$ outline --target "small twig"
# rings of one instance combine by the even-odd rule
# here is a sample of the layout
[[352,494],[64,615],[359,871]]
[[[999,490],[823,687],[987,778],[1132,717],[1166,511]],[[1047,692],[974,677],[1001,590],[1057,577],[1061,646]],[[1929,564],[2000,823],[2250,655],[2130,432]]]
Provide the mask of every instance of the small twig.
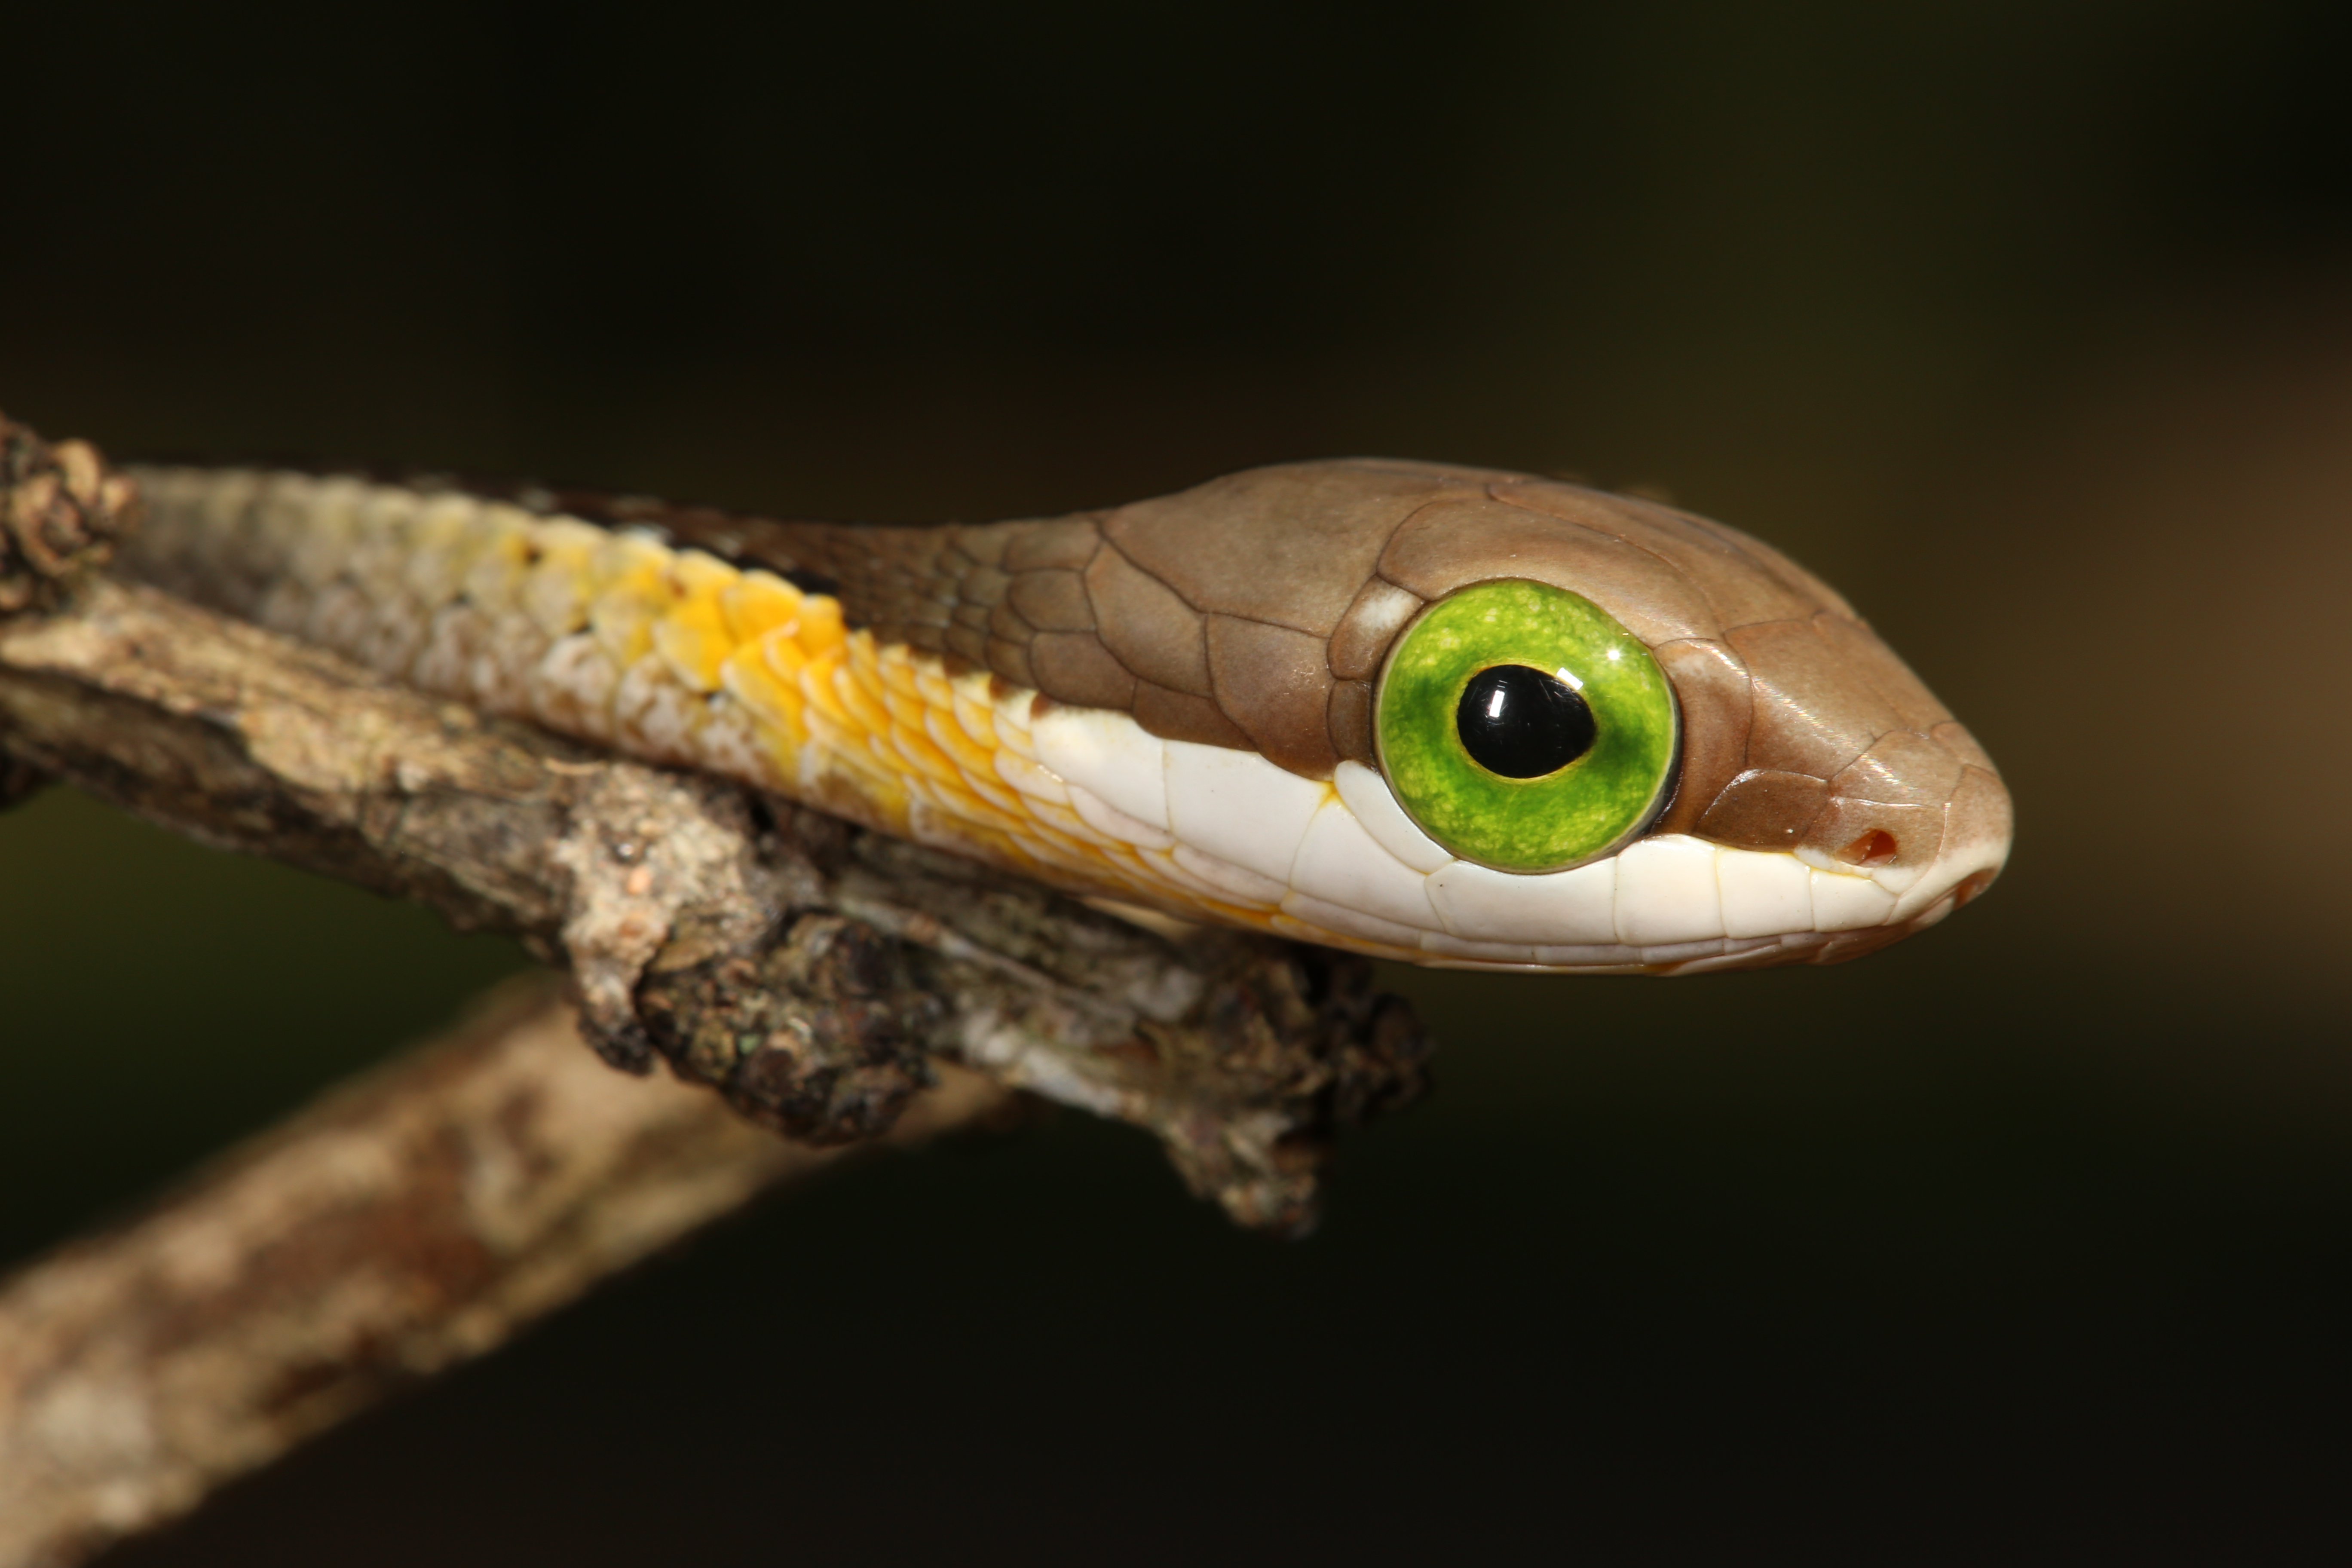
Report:
[[[526,1324],[779,1183],[803,1177],[850,1151],[788,1143],[733,1117],[716,1099],[677,1084],[635,1082],[601,1068],[581,1047],[571,1010],[544,981],[517,986],[453,1035],[338,1091],[293,1121],[229,1156],[146,1216],[114,1233],[80,1242],[17,1275],[0,1293],[0,1565],[43,1568],[79,1562],[111,1542],[176,1517],[222,1481],[252,1469],[394,1390],[497,1347]],[[899,1146],[991,1117],[1008,1092],[976,1074],[951,1068],[911,1103],[884,1141]]]
[[128,479],[108,473],[101,456],[85,441],[67,441],[50,447],[34,432],[0,416],[0,614],[55,605],[80,577],[111,559],[116,541],[133,520],[136,491]]

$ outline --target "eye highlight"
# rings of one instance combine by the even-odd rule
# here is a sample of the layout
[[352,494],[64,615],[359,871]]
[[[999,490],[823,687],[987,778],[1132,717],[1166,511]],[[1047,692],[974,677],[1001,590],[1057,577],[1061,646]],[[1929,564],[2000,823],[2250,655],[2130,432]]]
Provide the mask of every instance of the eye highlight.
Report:
[[1507,871],[1537,872],[1568,868],[1617,848],[1653,816],[1671,777],[1679,724],[1671,686],[1646,646],[1589,599],[1543,584],[1506,579],[1473,584],[1431,605],[1406,629],[1389,657],[1376,700],[1375,730],[1383,771],[1401,805],[1439,844],[1462,858]]

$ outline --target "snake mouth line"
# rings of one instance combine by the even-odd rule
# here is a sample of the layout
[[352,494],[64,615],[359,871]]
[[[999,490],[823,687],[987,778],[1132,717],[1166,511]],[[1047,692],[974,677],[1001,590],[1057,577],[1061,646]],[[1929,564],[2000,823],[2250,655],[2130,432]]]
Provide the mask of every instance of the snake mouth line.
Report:
[[1497,870],[1455,858],[1405,816],[1381,775],[1357,763],[1342,763],[1328,785],[1299,778],[1253,754],[1157,740],[1122,715],[1055,709],[1029,731],[1040,762],[1066,784],[1083,817],[1105,833],[1173,849],[1176,868],[1213,898],[1249,911],[1248,922],[1296,937],[1431,965],[1565,972],[1691,973],[1799,962],[1838,962],[1935,923],[1988,883],[2006,853],[2006,837],[1954,843],[1927,868],[1820,864],[1797,851],[1740,849],[1683,834],[1652,835],[1609,857],[1566,871],[1529,875]]

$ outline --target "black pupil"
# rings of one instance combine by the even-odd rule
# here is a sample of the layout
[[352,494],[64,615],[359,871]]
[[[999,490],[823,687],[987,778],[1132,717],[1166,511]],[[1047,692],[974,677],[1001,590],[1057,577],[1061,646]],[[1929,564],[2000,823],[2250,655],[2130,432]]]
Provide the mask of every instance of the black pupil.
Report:
[[1584,754],[1593,743],[1596,731],[1591,710],[1579,693],[1556,677],[1527,666],[1501,665],[1480,671],[1467,685],[1457,710],[1457,731],[1472,759],[1493,773],[1510,778],[1535,778],[1556,771]]

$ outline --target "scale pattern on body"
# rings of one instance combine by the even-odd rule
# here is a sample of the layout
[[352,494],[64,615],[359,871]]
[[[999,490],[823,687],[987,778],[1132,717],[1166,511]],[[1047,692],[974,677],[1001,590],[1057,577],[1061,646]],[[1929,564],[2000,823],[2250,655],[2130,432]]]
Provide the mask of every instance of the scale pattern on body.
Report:
[[[403,681],[657,762],[715,771],[894,834],[986,860],[1099,900],[1427,963],[1525,969],[1671,973],[1849,957],[1933,923],[1989,883],[2009,849],[2009,798],[1984,752],[1835,594],[1768,547],[1720,525],[1648,503],[1516,474],[1363,459],[1260,469],[1121,509],[1042,521],[916,528],[779,522],[635,500],[526,489],[501,496],[436,485],[257,469],[138,468],[149,515],[129,564],[134,574],[341,652]],[[1454,712],[1403,713],[1401,648],[1433,645],[1443,611],[1503,587],[1527,616],[1587,615],[1656,677],[1664,720],[1657,787],[1616,837],[1560,865],[1530,869],[1482,837],[1445,828],[1465,808],[1391,786],[1423,776],[1397,748],[1451,741]],[[1582,755],[1528,786],[1573,801]],[[1449,751],[1435,765],[1519,798]],[[1601,756],[1619,721],[1600,708]],[[1553,674],[1601,701],[1564,663]]]

